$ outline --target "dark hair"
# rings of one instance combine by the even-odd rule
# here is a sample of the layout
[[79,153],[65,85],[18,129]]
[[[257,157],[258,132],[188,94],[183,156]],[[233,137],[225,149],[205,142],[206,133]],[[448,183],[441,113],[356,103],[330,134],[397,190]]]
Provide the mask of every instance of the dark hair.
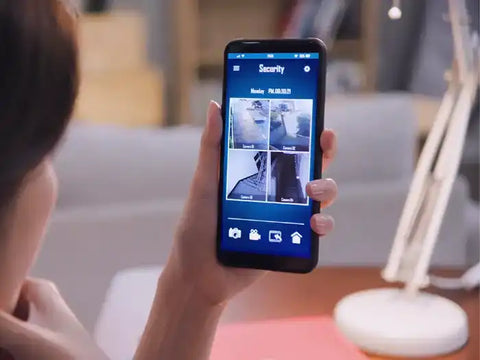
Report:
[[77,94],[78,84],[76,30],[75,19],[61,0],[0,0],[0,223],[4,221],[3,214],[15,198],[23,181],[29,172],[38,166],[42,161],[56,146],[63,134],[70,118]]

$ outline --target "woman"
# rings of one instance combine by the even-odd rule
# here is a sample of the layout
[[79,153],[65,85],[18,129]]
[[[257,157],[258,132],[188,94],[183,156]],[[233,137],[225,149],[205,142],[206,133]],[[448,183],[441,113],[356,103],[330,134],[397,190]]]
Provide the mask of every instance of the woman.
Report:
[[[25,279],[39,250],[57,195],[57,185],[50,158],[68,123],[77,93],[77,51],[74,14],[61,0],[2,0],[0,4],[0,267],[0,349],[0,357],[10,356],[17,360],[105,359],[105,355],[101,352],[67,306],[54,286],[45,280]],[[222,127],[219,105],[213,102],[208,107],[207,123],[203,134],[198,164],[184,212],[176,233],[174,245],[167,265],[158,282],[158,289],[147,325],[135,359],[207,359],[217,323],[229,299],[260,277],[265,272],[252,270],[227,268],[220,266],[215,259],[215,244],[219,149]],[[333,180],[317,180],[307,185],[308,195],[327,206],[335,199],[337,189]],[[333,229],[333,219],[329,216],[317,214],[312,217],[311,225],[314,231],[323,236]],[[326,167],[333,157],[336,144],[334,133],[326,131],[321,135]]]

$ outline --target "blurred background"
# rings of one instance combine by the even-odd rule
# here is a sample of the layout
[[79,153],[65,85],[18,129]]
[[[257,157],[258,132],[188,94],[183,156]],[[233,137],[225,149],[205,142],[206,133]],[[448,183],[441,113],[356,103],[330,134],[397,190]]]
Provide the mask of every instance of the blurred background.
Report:
[[[79,101],[78,117],[102,123],[126,124],[134,126],[153,125],[203,124],[205,102],[212,98],[220,101],[224,45],[234,38],[320,37],[329,47],[329,77],[328,90],[330,94],[401,90],[428,96],[422,99],[435,101],[445,90],[444,72],[450,67],[452,58],[452,44],[447,1],[405,0],[401,3],[402,18],[392,21],[387,12],[395,2],[389,0],[266,0],[261,3],[253,0],[73,0],[85,12],[80,21],[80,33],[84,74],[85,102]],[[112,105],[120,114],[109,114],[106,100],[122,90],[119,83],[127,83],[127,76],[131,76],[133,81],[129,81],[130,99],[135,102],[138,113],[121,113],[117,104]],[[472,28],[478,28],[478,0],[467,0],[470,11]],[[99,96],[92,96],[96,86],[105,86],[104,102],[90,104],[88,100]],[[150,99],[148,90],[157,92],[157,104]],[[153,102],[139,107],[139,99]],[[123,81],[114,82],[114,75],[122,76]],[[145,107],[150,107],[151,113],[147,115]]]
[[[54,280],[89,329],[93,329],[112,279],[126,269],[163,264],[168,254],[176,222],[183,205],[195,164],[204,115],[210,98],[221,102],[223,49],[226,43],[236,38],[319,37],[327,43],[329,53],[327,83],[326,124],[339,135],[339,158],[327,175],[335,178],[341,190],[338,202],[330,212],[337,218],[337,229],[330,239],[321,244],[319,264],[335,266],[382,266],[386,261],[418,155],[431,126],[446,87],[445,72],[451,67],[453,52],[447,0],[399,0],[402,16],[392,20],[391,0],[97,0],[75,1],[82,12],[79,22],[82,85],[71,129],[55,160],[61,187],[58,208],[34,273]],[[454,188],[433,260],[435,265],[463,268],[478,261],[479,173],[479,120],[478,101],[471,120],[459,176]],[[468,0],[470,29],[478,31],[479,0]]]

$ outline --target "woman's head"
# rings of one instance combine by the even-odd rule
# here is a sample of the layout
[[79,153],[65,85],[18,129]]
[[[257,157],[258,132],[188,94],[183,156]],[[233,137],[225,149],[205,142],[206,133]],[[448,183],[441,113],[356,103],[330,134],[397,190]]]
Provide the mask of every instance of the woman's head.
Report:
[[56,180],[48,158],[62,136],[73,108],[78,88],[77,65],[77,49],[74,16],[62,0],[1,0],[0,5],[0,308],[11,310],[20,286],[34,259],[56,198]]

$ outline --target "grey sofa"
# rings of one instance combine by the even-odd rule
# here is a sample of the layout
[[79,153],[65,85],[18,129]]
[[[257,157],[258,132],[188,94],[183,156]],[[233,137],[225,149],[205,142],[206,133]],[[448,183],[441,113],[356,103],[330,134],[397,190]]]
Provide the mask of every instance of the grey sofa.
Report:
[[[50,278],[57,283],[74,310],[89,329],[93,327],[110,281],[119,270],[138,266],[163,264],[167,258],[177,220],[181,211],[196,162],[201,129],[188,127],[152,130],[129,130],[112,127],[92,127],[74,124],[56,160],[61,189],[58,208],[54,216],[44,249],[34,270],[34,275]],[[320,266],[337,265],[384,265],[389,251],[414,167],[417,125],[411,97],[400,94],[381,95],[337,97],[327,100],[326,126],[336,130],[339,138],[338,159],[325,175],[334,178],[338,182],[340,193],[338,201],[328,212],[336,216],[336,231],[320,244]],[[467,190],[466,183],[459,178],[453,192],[433,260],[434,264],[463,267],[476,260],[467,258],[467,228],[466,224]]]

